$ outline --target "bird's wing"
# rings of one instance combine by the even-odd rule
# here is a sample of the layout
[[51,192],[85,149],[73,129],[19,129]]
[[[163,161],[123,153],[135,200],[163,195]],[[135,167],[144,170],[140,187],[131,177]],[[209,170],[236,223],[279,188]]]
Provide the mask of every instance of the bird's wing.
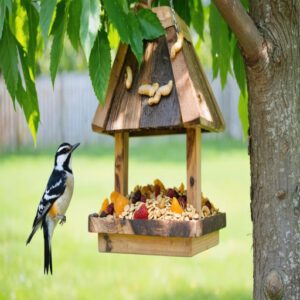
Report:
[[54,169],[48,181],[46,189],[38,207],[36,216],[33,223],[33,227],[39,223],[44,217],[50,209],[54,202],[64,193],[66,186],[66,181],[67,177],[64,171],[59,171]]

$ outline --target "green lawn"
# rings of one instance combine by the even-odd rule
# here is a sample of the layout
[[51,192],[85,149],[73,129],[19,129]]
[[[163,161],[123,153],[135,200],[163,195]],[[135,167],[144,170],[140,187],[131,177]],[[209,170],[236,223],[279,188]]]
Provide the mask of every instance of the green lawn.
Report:
[[[80,147],[73,157],[73,168],[75,179],[75,189],[73,199],[67,214],[67,224],[56,228],[53,241],[54,276],[43,275],[43,248],[42,231],[38,231],[29,246],[25,247],[25,241],[30,231],[37,204],[41,196],[52,167],[54,148],[44,152],[24,150],[20,153],[0,154],[0,299],[147,299],[252,299],[252,261],[249,186],[249,165],[246,147],[237,142],[220,140],[216,141],[206,140],[203,144],[203,164],[202,169],[203,191],[221,210],[227,212],[227,226],[221,233],[219,245],[192,258],[181,258],[111,254],[101,254],[97,252],[97,236],[87,232],[87,215],[98,210],[104,197],[109,195],[113,188],[113,147],[107,146],[88,148]],[[134,139],[130,148],[130,163],[129,186],[130,190],[135,184],[151,183],[157,177],[169,186],[178,185],[185,180],[185,151],[183,139],[176,137],[172,139]]]

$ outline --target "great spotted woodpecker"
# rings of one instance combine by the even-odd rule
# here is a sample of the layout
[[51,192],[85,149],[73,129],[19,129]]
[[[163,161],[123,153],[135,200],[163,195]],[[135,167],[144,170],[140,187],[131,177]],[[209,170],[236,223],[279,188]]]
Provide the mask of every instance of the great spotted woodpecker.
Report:
[[30,241],[35,233],[40,226],[43,228],[44,240],[44,273],[52,272],[52,261],[51,240],[54,229],[58,223],[63,224],[66,220],[65,214],[73,194],[74,180],[71,165],[71,156],[74,150],[78,147],[80,143],[72,145],[68,143],[61,144],[56,152],[55,157],[54,168],[48,181],[46,189],[38,206],[37,212],[33,223],[32,230],[26,242],[26,246]]

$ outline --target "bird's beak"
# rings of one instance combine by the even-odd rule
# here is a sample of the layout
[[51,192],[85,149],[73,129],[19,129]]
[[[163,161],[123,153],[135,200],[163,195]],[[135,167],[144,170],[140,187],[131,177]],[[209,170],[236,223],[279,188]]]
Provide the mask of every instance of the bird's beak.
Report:
[[77,143],[73,145],[72,148],[71,152],[73,152],[80,144],[81,143]]

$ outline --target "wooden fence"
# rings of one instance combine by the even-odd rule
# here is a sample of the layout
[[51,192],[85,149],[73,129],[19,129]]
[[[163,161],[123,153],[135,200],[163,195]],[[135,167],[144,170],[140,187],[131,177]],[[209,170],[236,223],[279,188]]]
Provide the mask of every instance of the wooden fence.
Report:
[[[36,82],[40,106],[41,120],[38,133],[37,140],[39,147],[46,147],[53,144],[57,145],[63,141],[67,141],[74,143],[79,141],[85,144],[91,144],[103,139],[101,135],[91,132],[91,121],[98,103],[91,86],[90,80],[88,74],[68,73],[65,74],[61,74],[57,77],[54,90],[52,87],[50,78],[45,76],[38,78]],[[22,112],[18,106],[15,112],[4,82],[0,78],[0,150],[13,150],[25,146],[32,145],[32,140]],[[237,112],[239,91],[235,82],[232,78],[229,78],[226,88],[222,91],[219,80],[212,81],[212,85],[214,92],[224,116],[226,124],[226,134],[238,139],[243,139],[241,127]]]

